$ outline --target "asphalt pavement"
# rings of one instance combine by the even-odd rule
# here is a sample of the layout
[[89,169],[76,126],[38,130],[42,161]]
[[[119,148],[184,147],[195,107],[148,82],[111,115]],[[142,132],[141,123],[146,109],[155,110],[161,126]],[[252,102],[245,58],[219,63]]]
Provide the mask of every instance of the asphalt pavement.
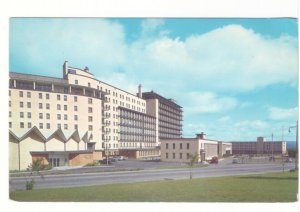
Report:
[[[39,176],[35,176],[35,189],[50,188],[76,187],[81,186],[88,186],[109,184],[122,183],[129,183],[151,181],[162,180],[166,180],[189,179],[190,169],[188,168],[169,168],[163,169],[164,166],[161,166],[161,169],[148,169],[125,171],[103,172],[99,172],[87,173],[85,172],[45,175],[43,179]],[[207,167],[193,168],[192,171],[193,178],[213,177],[226,176],[242,175],[263,173],[272,172],[278,172],[283,170],[282,164],[278,163],[254,164],[232,164],[224,161],[217,165],[212,164]],[[10,191],[25,189],[26,177],[10,177]],[[285,171],[287,171],[294,168],[294,164],[290,163],[284,165]]]

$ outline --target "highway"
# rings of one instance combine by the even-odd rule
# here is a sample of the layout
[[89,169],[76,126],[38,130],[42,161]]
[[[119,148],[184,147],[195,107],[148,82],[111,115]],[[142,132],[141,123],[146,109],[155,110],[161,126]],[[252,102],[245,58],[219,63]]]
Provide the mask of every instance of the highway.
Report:
[[[110,184],[121,183],[127,183],[151,181],[166,180],[189,179],[190,169],[180,169],[152,169],[136,171],[124,171],[89,173],[60,174],[58,175],[48,175],[44,176],[44,179],[38,176],[34,177],[35,181],[35,189],[50,188],[77,187],[82,186],[86,186]],[[272,172],[278,172],[282,171],[282,164],[278,163],[272,164],[237,164],[211,165],[207,167],[197,168],[192,168],[192,174],[193,178],[215,177],[222,176],[228,176],[254,174]],[[25,190],[26,177],[10,177],[10,191],[19,190]],[[294,168],[294,164],[285,164],[285,170],[287,171]]]

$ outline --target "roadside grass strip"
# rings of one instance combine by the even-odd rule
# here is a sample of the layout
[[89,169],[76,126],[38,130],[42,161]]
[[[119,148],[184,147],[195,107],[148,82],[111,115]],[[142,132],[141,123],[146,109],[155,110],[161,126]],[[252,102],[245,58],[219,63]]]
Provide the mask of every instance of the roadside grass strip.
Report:
[[10,199],[18,201],[33,202],[293,202],[297,201],[298,183],[298,172],[273,173],[251,175],[224,177],[214,177],[186,180],[169,180],[148,182],[115,184],[95,186],[52,189],[42,189],[27,191],[15,191],[10,193]]

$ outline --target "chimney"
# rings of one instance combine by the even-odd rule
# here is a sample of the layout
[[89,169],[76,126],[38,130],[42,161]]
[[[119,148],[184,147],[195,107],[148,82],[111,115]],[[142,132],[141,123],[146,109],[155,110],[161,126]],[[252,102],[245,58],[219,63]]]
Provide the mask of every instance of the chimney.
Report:
[[205,135],[207,135],[203,133],[205,132],[201,132],[200,134],[196,134],[196,138],[201,139],[205,139]]
[[68,61],[65,61],[63,65],[63,78],[66,79],[67,78],[68,70]]
[[142,88],[141,84],[139,84],[138,89],[138,97],[141,98],[142,98]]

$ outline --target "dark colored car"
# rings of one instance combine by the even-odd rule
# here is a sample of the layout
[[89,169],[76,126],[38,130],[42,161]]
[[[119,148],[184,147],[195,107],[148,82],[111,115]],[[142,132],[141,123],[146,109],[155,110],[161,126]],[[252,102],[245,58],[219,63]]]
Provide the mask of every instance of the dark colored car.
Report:
[[214,158],[213,156],[210,162],[212,164],[218,164],[218,157],[214,156]]
[[113,161],[109,158],[108,159],[104,158],[106,159],[100,160],[100,163],[105,165],[108,164],[110,165],[112,162],[115,162]]

